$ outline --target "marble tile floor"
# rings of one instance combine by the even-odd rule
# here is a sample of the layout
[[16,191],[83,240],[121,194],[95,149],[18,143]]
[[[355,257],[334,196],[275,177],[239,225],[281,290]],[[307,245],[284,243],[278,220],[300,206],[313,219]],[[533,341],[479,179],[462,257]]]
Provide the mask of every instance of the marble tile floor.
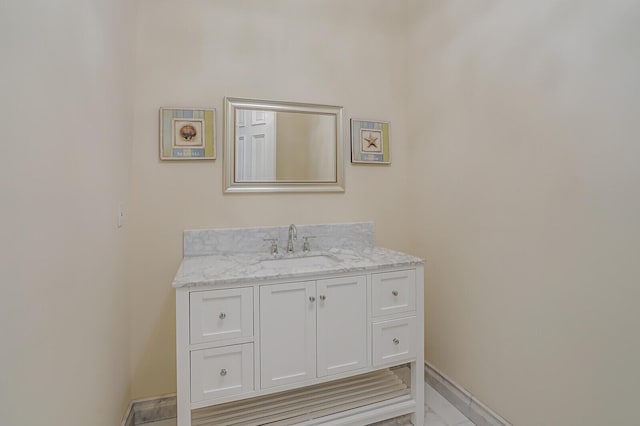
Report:
[[[424,426],[474,426],[474,424],[428,384],[425,384],[425,421]],[[145,426],[176,426],[175,418],[145,424]],[[375,426],[398,426],[403,425],[396,420],[392,419],[387,421],[376,423]]]

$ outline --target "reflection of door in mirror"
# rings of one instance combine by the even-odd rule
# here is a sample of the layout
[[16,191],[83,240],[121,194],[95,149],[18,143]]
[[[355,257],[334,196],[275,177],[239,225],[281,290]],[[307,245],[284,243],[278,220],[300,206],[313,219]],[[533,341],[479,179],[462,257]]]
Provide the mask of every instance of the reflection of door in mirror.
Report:
[[236,120],[237,124],[235,162],[236,171],[235,176],[237,182],[260,181],[276,181],[276,144],[275,140],[276,130],[275,112],[236,109]]

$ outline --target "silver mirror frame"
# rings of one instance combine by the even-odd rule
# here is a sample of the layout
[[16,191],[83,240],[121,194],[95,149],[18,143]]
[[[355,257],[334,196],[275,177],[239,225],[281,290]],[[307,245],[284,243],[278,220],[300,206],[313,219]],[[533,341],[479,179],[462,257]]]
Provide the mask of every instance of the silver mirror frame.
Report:
[[[344,192],[345,149],[343,135],[343,107],[337,106],[290,102],[249,99],[225,97],[224,102],[224,151],[223,155],[224,193],[300,192]],[[277,112],[312,113],[331,115],[336,116],[336,182],[331,182],[304,181],[296,182],[285,181],[281,182],[235,182],[235,112],[236,108],[261,110]]]

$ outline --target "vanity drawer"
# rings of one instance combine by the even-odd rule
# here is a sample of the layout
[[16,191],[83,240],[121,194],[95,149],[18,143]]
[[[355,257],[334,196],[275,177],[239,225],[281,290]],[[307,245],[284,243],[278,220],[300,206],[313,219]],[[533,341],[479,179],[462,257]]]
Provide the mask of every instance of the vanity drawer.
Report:
[[253,358],[253,343],[229,346],[217,348],[200,350],[191,352],[191,402],[199,402],[252,391],[254,389]]
[[416,291],[415,270],[398,271],[372,274],[372,315],[375,317],[400,313],[415,311],[416,307]]
[[253,333],[253,288],[240,288],[194,292],[190,293],[190,342],[193,344],[245,337],[251,337]]
[[373,331],[372,335],[373,343],[373,365],[377,366],[415,358],[416,354],[416,316],[376,323],[373,324]]

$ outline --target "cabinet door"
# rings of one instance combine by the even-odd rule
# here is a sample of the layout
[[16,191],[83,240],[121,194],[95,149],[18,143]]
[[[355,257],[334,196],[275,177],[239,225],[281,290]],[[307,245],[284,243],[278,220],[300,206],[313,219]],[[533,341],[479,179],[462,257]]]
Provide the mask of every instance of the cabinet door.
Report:
[[316,377],[316,317],[315,281],[308,281],[264,286],[260,287],[260,327],[261,359],[260,364],[261,388],[267,388],[309,380]]
[[317,281],[318,306],[317,311],[318,376],[320,377],[363,368],[367,366],[367,311],[366,276],[361,276],[321,280]]

